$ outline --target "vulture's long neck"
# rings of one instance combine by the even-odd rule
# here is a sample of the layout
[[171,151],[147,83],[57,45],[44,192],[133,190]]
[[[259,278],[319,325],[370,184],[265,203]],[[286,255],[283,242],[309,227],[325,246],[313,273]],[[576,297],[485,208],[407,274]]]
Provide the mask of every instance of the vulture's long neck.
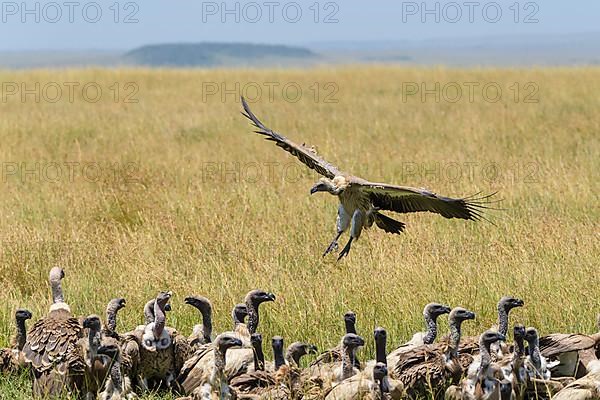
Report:
[[110,370],[110,376],[114,389],[116,393],[121,394],[123,390],[123,380],[121,372],[121,365],[119,357],[116,357],[113,361]]
[[215,376],[219,378],[224,376],[224,372],[226,364],[226,349],[221,349],[221,348],[217,346],[214,351],[215,353],[214,370]]
[[254,364],[255,370],[259,371],[263,371],[264,370],[265,362],[264,354],[262,348],[262,343],[259,342],[254,345],[254,352],[253,356],[254,360]]
[[107,307],[106,314],[106,328],[109,332],[114,333],[116,332],[117,322],[118,305],[111,304]]
[[212,321],[212,313],[210,309],[201,312],[202,316],[203,337],[206,344],[211,342],[212,328],[213,330]]
[[490,343],[481,343],[480,346],[480,355],[481,359],[480,368],[480,373],[482,374],[486,373],[491,363],[490,347]]
[[510,313],[508,312],[502,303],[498,305],[498,332],[503,335],[506,336],[508,331],[509,319],[508,314]]
[[346,379],[354,375],[354,363],[355,353],[356,349],[353,347],[343,346],[342,351],[342,379]]
[[386,340],[384,336],[379,336],[376,341],[375,346],[376,344],[376,362],[379,363],[383,363],[387,366],[386,345]]
[[[386,374],[379,382],[379,388],[382,394],[386,394],[389,393],[390,389],[389,384],[389,380]],[[386,399],[386,397],[383,398]]]
[[153,322],[155,318],[154,311],[155,300],[151,300],[146,303],[146,304],[144,308],[145,324],[147,325]]
[[528,340],[529,350],[529,355],[532,362],[532,363],[537,370],[541,369],[541,357],[539,347],[539,340],[537,337],[530,340]]
[[450,335],[449,348],[449,355],[452,357],[456,357],[458,354],[458,350],[461,337],[461,322],[454,318],[452,318],[449,322]]
[[88,335],[89,357],[89,362],[92,363],[94,362],[97,356],[97,351],[100,346],[101,342],[101,334],[100,330],[94,329],[89,329]]
[[516,338],[515,339],[515,356],[517,356],[522,357],[525,353],[524,341],[523,338],[518,337]]
[[283,353],[283,349],[275,348],[274,349],[274,355],[275,371],[279,370],[279,368],[285,364],[284,354]]
[[26,342],[27,334],[25,323],[25,319],[18,318],[16,321],[16,326],[17,330],[16,337],[16,345],[18,350],[22,350]]
[[256,333],[257,328],[259,323],[259,303],[258,303],[251,299],[246,302],[248,314],[248,321],[247,326],[250,334]]
[[164,309],[160,306],[158,302],[155,302],[154,307],[154,317],[155,317],[154,321],[153,332],[155,339],[159,339],[161,336],[164,330],[166,322],[166,317]]
[[59,279],[55,279],[51,281],[51,287],[53,299],[53,303],[64,303],[64,296],[63,294],[61,280]]
[[428,312],[424,314],[424,317],[426,321],[427,328],[427,332],[422,341],[426,344],[432,344],[434,341],[437,335],[437,327],[436,318],[432,317]]
[[346,334],[352,333],[351,334],[357,334],[355,324],[352,320],[347,319],[345,320],[345,324]]

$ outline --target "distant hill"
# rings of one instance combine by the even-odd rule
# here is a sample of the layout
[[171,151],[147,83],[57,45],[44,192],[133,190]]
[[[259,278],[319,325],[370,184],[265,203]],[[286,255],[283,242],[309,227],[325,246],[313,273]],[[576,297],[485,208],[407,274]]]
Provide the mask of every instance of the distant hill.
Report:
[[130,51],[124,55],[124,60],[128,63],[151,66],[192,67],[198,66],[209,67],[237,65],[253,65],[280,60],[284,62],[288,61],[317,58],[317,54],[305,48],[280,45],[265,45],[242,43],[199,43],[195,44],[164,44],[144,46]]

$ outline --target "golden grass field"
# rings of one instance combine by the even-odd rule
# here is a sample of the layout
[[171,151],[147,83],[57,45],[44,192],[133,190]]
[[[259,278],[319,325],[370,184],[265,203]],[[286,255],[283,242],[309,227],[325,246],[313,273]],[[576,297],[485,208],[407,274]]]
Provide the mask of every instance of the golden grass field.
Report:
[[[201,294],[213,300],[216,332],[230,328],[230,309],[253,287],[275,292],[278,301],[263,307],[260,330],[266,338],[280,334],[289,343],[298,340],[312,342],[322,349],[336,345],[343,332],[342,314],[350,309],[357,313],[359,330],[368,341],[361,358],[373,355],[372,329],[377,325],[387,328],[391,349],[423,328],[422,309],[431,300],[468,308],[478,313],[476,322],[465,324],[464,335],[474,335],[495,323],[495,302],[505,293],[524,298],[526,306],[514,312],[512,321],[538,327],[542,334],[559,331],[595,331],[600,282],[598,182],[600,165],[600,68],[480,69],[412,68],[372,66],[284,70],[233,69],[229,70],[94,69],[0,72],[1,81],[44,86],[53,81],[65,89],[62,99],[52,104],[52,88],[36,102],[34,96],[6,95],[1,104],[0,279],[0,345],[7,345],[14,330],[13,313],[18,306],[32,310],[35,319],[46,314],[51,299],[46,277],[51,266],[61,265],[67,274],[63,287],[75,315],[102,314],[108,299],[125,296],[128,306],[120,313],[119,330],[127,331],[142,321],[142,305],[161,289],[175,292],[167,322],[187,334],[198,319],[196,311],[182,302],[187,294]],[[365,231],[348,258],[336,264],[336,256],[320,257],[335,233],[336,199],[327,194],[309,196],[309,189],[318,177],[281,149],[253,134],[248,121],[240,115],[241,105],[235,94],[206,96],[205,88],[223,81],[232,89],[237,81],[252,98],[257,84],[265,90],[251,108],[267,125],[299,142],[317,146],[318,153],[344,170],[372,180],[428,188],[440,194],[456,197],[497,191],[501,210],[489,213],[492,223],[449,220],[431,214],[395,215],[408,226],[400,238],[375,229]],[[416,95],[403,99],[403,83],[457,83],[467,92],[463,82],[496,83],[504,90],[498,103],[485,100],[477,88],[472,102],[465,93],[459,102]],[[97,83],[104,95],[96,104],[84,100],[79,89],[70,102],[64,82]],[[28,399],[28,383],[0,378],[0,398]],[[304,95],[295,103],[285,99],[279,88],[270,102],[266,83],[299,85]],[[138,85],[137,103],[124,103],[128,81]],[[528,81],[538,86],[535,103],[524,103]],[[331,81],[339,87],[334,103],[324,101]],[[114,83],[121,87],[118,102],[114,97]],[[518,103],[510,85],[519,85]],[[313,88],[316,82],[321,89],[316,99]]]

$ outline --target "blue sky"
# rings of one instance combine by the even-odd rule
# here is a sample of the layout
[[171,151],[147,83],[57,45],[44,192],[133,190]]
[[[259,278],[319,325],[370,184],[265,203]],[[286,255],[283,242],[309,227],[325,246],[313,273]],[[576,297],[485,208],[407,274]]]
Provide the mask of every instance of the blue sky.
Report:
[[449,1],[352,0],[322,1],[209,1],[187,0],[87,1],[28,1],[23,8],[21,1],[1,1],[0,32],[0,50],[79,49],[130,49],[141,45],[155,43],[213,41],[295,44],[337,41],[381,40],[385,41],[515,35],[546,35],[593,32],[600,32],[600,0],[480,1],[459,0],[455,2]]

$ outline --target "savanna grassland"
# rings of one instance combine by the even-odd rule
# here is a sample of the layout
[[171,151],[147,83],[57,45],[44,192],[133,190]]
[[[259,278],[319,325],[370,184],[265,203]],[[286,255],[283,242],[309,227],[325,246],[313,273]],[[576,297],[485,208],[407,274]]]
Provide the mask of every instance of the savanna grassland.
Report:
[[[213,300],[216,332],[230,328],[230,309],[253,287],[275,292],[278,301],[263,307],[260,330],[264,336],[282,335],[288,343],[298,340],[312,342],[321,349],[334,345],[343,334],[342,314],[350,309],[358,314],[358,328],[368,341],[361,358],[373,355],[372,331],[375,326],[386,327],[392,348],[423,328],[422,309],[431,300],[475,310],[478,320],[464,325],[464,335],[476,334],[494,323],[497,298],[508,293],[525,299],[526,307],[515,311],[513,320],[539,328],[542,334],[557,331],[593,332],[600,307],[598,173],[600,166],[600,68],[557,69],[491,69],[399,68],[374,66],[291,70],[188,70],[104,69],[0,71],[1,82],[27,83],[29,89],[55,82],[64,90],[57,102],[50,85],[37,102],[34,95],[7,95],[0,105],[0,160],[2,167],[0,198],[0,345],[7,345],[14,330],[13,313],[18,306],[32,310],[35,319],[46,314],[51,299],[46,277],[51,266],[61,265],[67,274],[63,287],[75,315],[101,314],[112,297],[126,297],[128,306],[120,313],[119,328],[123,332],[142,322],[142,305],[161,289],[175,292],[167,322],[186,334],[199,319],[195,310],[183,304],[184,296],[198,293]],[[317,146],[318,153],[344,170],[372,180],[427,188],[452,197],[497,191],[501,210],[489,212],[490,223],[449,220],[430,214],[400,215],[408,230],[398,238],[374,229],[365,231],[346,260],[320,256],[335,233],[336,199],[326,194],[308,195],[318,176],[274,145],[253,134],[235,94],[206,94],[225,81],[230,91],[238,83],[254,98],[258,85],[264,93],[250,106],[267,125],[299,142]],[[29,399],[27,381],[0,380],[0,398]],[[405,94],[411,82],[431,88],[439,81],[441,97]],[[290,82],[304,91],[297,103],[285,98],[281,88]],[[83,99],[81,86],[94,81],[104,93],[95,104],[93,87]],[[503,90],[498,102],[492,87],[484,99],[482,86],[494,82]],[[479,82],[471,101],[465,82]],[[65,82],[80,83],[71,100]],[[462,99],[454,102],[456,85],[463,90]],[[267,84],[277,84],[270,102]]]

